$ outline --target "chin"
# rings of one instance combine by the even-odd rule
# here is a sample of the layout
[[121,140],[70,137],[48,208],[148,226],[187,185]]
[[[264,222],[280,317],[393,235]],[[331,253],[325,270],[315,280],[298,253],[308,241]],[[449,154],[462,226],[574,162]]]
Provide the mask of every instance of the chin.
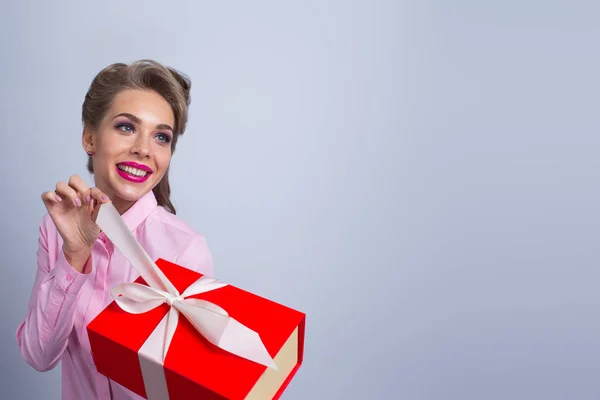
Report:
[[114,194],[118,197],[124,200],[131,201],[136,201],[142,197],[156,186],[157,182],[153,180],[140,184],[124,183],[120,182],[113,186],[114,190]]
[[134,202],[138,200],[145,195],[148,191],[149,190],[143,190],[140,189],[136,190],[116,190],[115,189],[114,194],[117,198],[130,202]]

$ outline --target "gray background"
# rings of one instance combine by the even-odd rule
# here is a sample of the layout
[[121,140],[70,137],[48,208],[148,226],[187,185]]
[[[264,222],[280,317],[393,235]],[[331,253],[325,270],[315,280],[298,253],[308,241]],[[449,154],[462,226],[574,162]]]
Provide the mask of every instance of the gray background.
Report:
[[106,1],[98,2],[64,1],[27,1],[3,3],[0,10],[0,89],[2,198],[0,210],[2,267],[1,271],[1,399],[60,399],[60,369],[41,374],[23,363],[14,334],[24,316],[34,276],[38,223],[45,211],[38,196],[75,172],[87,177],[81,141],[80,106],[93,76],[108,63],[151,57],[188,73],[194,81],[190,125],[175,155],[172,169],[173,195],[179,214],[207,237],[215,258],[218,278],[307,312],[306,360],[284,399],[597,399],[600,395],[598,260],[600,141],[598,133],[600,3],[596,1],[388,1],[218,2]]

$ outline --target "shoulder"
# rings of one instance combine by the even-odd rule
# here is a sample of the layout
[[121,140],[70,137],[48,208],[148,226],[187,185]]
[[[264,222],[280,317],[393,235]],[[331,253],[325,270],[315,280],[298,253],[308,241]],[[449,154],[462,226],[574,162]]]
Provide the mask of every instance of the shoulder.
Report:
[[182,218],[169,212],[161,206],[157,206],[149,215],[146,221],[146,225],[150,225],[154,228],[159,226],[164,232],[179,236],[196,237],[204,237],[201,233],[196,230]]
[[[188,223],[180,217],[169,212],[159,206],[148,216],[142,229],[146,232],[141,233],[147,235],[152,235],[154,240],[160,240],[160,246],[163,250],[165,255],[179,265],[184,266],[210,276],[213,274],[213,265],[212,256],[207,243],[206,237],[195,229]],[[156,258],[160,257],[165,258],[163,255],[155,254]]]

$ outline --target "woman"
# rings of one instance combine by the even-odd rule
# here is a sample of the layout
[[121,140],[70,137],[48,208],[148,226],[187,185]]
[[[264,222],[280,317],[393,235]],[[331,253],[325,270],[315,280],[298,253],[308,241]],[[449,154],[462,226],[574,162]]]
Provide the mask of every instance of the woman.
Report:
[[83,128],[82,145],[88,156],[88,171],[94,174],[95,187],[89,188],[81,178],[75,175],[66,182],[59,182],[54,189],[41,195],[48,212],[41,222],[37,259],[38,267],[26,318],[17,331],[17,341],[25,361],[38,371],[48,371],[61,362],[63,399],[139,399],[137,395],[99,374],[94,365],[85,326],[111,302],[110,290],[118,283],[134,281],[139,275],[101,232],[95,222],[100,205],[111,201],[136,238],[153,259],[162,258],[213,277],[213,262],[204,237],[178,218],[169,197],[170,191],[168,176],[169,166],[178,138],[185,130],[190,99],[190,81],[176,71],[152,61],[143,60],[130,65],[114,64],[104,69],[94,79],[85,98],[82,109]]

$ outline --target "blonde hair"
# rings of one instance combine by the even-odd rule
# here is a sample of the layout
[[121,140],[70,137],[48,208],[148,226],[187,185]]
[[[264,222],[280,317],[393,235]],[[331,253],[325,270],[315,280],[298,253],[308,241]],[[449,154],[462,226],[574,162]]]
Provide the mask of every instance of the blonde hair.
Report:
[[[123,90],[132,89],[151,90],[156,92],[168,102],[172,109],[175,121],[174,134],[171,143],[172,154],[175,150],[178,137],[184,133],[188,117],[188,109],[191,102],[190,91],[192,82],[189,78],[173,68],[165,66],[153,60],[140,60],[130,64],[116,63],[105,68],[96,75],[89,88],[82,106],[82,121],[85,126],[94,130],[99,127],[115,96]],[[153,190],[158,203],[170,212],[176,215],[176,211],[170,199],[170,188],[167,169],[163,178]],[[88,159],[87,168],[89,172],[93,173],[93,164],[91,155]]]

